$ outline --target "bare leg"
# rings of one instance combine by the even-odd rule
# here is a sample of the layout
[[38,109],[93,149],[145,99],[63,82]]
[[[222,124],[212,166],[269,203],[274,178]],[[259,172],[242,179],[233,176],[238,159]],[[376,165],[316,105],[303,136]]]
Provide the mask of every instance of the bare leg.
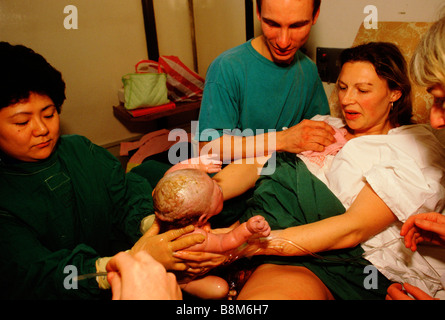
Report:
[[225,280],[216,276],[210,275],[202,278],[196,279],[185,284],[180,285],[181,289],[193,295],[202,299],[226,299],[228,295],[229,291],[229,286]]
[[242,289],[238,297],[239,300],[330,300],[334,299],[329,290],[317,276],[305,267],[281,265],[264,264],[256,269]]

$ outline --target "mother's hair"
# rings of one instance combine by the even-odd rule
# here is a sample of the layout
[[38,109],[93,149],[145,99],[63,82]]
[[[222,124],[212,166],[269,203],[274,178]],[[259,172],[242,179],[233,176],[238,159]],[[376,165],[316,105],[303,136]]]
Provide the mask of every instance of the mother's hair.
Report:
[[347,49],[341,53],[340,60],[341,66],[348,62],[368,62],[373,65],[378,76],[386,80],[390,90],[401,90],[401,97],[393,103],[393,107],[389,115],[389,119],[392,125],[396,126],[412,124],[412,110],[411,83],[408,74],[407,64],[402,54],[397,46],[391,43],[383,42],[372,42]]
[[12,45],[6,42],[0,42],[0,109],[27,100],[31,92],[48,96],[53,102],[58,112],[60,113],[62,105],[65,99],[65,83],[60,72],[53,67],[40,55],[36,53],[31,49],[21,45]]

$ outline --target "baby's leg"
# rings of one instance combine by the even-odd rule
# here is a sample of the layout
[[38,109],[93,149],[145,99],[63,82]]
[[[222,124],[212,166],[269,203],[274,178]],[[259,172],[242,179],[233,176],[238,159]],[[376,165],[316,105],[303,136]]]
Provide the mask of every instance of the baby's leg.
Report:
[[192,295],[202,299],[210,299],[214,300],[221,299],[226,299],[229,292],[229,287],[227,282],[223,279],[216,276],[211,275],[193,280],[185,284],[180,285],[181,289]]
[[251,235],[256,235],[261,237],[265,237],[269,236],[271,229],[268,223],[263,216],[258,215],[253,217],[252,217],[246,222],[246,226],[248,230],[253,234]]

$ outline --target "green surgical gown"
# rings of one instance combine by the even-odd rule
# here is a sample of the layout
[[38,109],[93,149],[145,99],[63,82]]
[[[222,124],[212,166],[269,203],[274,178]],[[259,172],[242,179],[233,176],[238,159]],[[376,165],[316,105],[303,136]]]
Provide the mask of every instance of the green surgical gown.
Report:
[[107,297],[110,293],[99,289],[95,278],[84,280],[74,281],[74,276],[96,272],[95,261],[100,257],[111,256],[122,250],[130,249],[132,245],[141,235],[139,229],[141,219],[153,212],[151,195],[152,189],[147,180],[133,173],[125,174],[119,161],[103,148],[97,146],[84,137],[73,135],[61,137],[53,154],[46,160],[34,163],[17,162],[1,154],[0,169],[0,270],[0,298],[17,299],[93,299]]

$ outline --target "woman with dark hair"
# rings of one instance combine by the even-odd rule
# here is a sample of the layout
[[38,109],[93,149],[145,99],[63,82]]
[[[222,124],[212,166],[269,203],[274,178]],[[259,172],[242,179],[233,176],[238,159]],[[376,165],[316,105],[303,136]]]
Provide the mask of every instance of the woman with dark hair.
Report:
[[65,98],[65,84],[60,73],[51,66],[42,56],[23,46],[0,42],[0,245],[1,299],[29,298],[38,299],[69,299],[110,297],[109,285],[106,276],[90,277],[77,281],[75,277],[105,271],[107,262],[120,251],[127,250],[133,255],[140,251],[147,251],[166,268],[183,270],[184,266],[171,256],[175,248],[186,248],[202,241],[202,237],[190,236],[171,241],[192,230],[186,228],[156,236],[148,231],[143,237],[139,230],[142,219],[153,213],[151,187],[145,179],[134,173],[125,174],[120,162],[104,149],[95,145],[84,137],[76,135],[60,136],[59,114]]

